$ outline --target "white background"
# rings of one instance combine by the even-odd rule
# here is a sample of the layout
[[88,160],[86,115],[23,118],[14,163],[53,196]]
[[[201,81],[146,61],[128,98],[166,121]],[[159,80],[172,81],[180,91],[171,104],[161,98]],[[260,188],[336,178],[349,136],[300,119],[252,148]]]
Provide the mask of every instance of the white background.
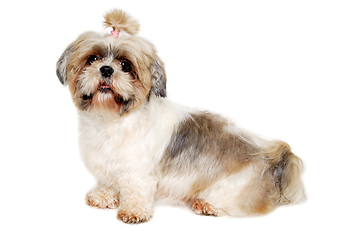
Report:
[[[114,1],[33,1],[2,1],[0,9],[1,38],[0,65],[1,142],[0,187],[0,239],[7,239],[166,239],[325,239],[332,237],[339,239],[359,239],[359,138],[360,130],[359,125],[360,7],[358,1],[339,0],[265,1],[155,1],[118,0]],[[86,170],[78,156],[77,137],[77,114],[67,89],[60,84],[55,73],[56,61],[70,42],[84,31],[102,31],[103,14],[114,7],[124,9],[140,21],[142,28],[140,34],[153,42],[166,65],[168,80],[168,97],[178,103],[219,113],[230,118],[242,127],[265,136],[284,140],[292,146],[294,152],[302,158],[306,167],[304,178],[308,199],[305,204],[280,208],[265,217],[239,218],[222,217],[218,218],[197,216],[189,208],[156,205],[154,217],[148,223],[137,225],[126,225],[116,219],[116,210],[93,210],[84,203],[85,193],[94,186],[95,180]]]

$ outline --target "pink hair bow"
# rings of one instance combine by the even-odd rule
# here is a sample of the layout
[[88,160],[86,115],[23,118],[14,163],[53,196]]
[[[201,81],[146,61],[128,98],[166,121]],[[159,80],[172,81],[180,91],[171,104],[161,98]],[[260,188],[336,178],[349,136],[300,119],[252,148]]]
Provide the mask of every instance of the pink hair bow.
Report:
[[111,34],[115,36],[117,39],[119,37],[119,33],[116,31],[111,31]]

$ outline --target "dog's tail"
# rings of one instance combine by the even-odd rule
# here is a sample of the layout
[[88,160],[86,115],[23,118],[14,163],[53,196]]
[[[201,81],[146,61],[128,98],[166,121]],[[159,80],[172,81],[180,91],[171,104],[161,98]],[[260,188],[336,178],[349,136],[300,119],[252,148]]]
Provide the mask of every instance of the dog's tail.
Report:
[[268,170],[270,175],[274,182],[276,187],[280,193],[279,204],[290,204],[297,203],[305,201],[306,198],[303,184],[301,180],[301,175],[303,168],[303,164],[301,159],[291,152],[291,148],[287,143],[283,142],[273,142],[270,147],[265,150],[265,157],[268,161],[269,166]]

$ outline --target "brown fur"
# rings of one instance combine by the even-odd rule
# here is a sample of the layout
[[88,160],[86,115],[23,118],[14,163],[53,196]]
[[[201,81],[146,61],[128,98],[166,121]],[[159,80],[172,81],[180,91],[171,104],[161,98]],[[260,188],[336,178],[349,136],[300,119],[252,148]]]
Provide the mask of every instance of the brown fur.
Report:
[[272,171],[272,177],[275,178],[277,186],[280,191],[280,197],[279,204],[287,204],[292,203],[302,196],[303,192],[299,191],[299,189],[303,189],[301,179],[300,179],[302,171],[302,160],[292,153],[290,146],[284,142],[276,142],[273,146],[265,151],[265,154],[271,166]]
[[300,176],[302,169],[302,163],[300,159],[292,153],[289,145],[283,142],[274,142],[269,148],[260,153],[261,158],[265,160],[262,163],[256,164],[255,168],[258,173],[246,187],[240,192],[239,196],[241,208],[249,215],[264,214],[270,212],[278,205],[298,202],[304,195],[302,184],[300,180]]
[[[115,44],[105,44],[104,39],[108,38],[112,39],[114,36],[102,36],[96,33],[90,32],[83,34],[75,41],[70,45],[58,62],[58,75],[63,84],[69,84],[69,88],[75,105],[81,110],[97,109],[110,111],[122,115],[137,108],[145,101],[146,101],[151,93],[166,95],[164,91],[166,79],[162,61],[158,57],[152,44],[141,38],[135,36],[119,38]],[[111,78],[111,94],[103,94],[98,91],[99,84],[103,81],[98,69],[105,64],[110,64],[115,70]],[[122,72],[120,62],[124,59],[131,64],[131,71],[127,72]],[[97,56],[99,60],[90,64],[88,60],[91,55]],[[66,65],[66,74],[62,70],[62,65]],[[137,46],[143,45],[141,49]],[[90,80],[94,82],[83,82]],[[91,79],[98,79],[96,81]]]

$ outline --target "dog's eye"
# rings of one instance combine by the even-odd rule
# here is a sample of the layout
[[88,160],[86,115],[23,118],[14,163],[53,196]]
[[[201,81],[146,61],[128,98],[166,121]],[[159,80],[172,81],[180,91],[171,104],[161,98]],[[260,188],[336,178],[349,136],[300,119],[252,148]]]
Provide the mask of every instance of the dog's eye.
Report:
[[95,55],[91,55],[88,59],[87,63],[90,64],[91,64],[95,61],[99,60],[99,57]]
[[125,60],[121,60],[120,63],[122,67],[122,71],[125,72],[130,72],[132,69],[131,63],[129,61]]

